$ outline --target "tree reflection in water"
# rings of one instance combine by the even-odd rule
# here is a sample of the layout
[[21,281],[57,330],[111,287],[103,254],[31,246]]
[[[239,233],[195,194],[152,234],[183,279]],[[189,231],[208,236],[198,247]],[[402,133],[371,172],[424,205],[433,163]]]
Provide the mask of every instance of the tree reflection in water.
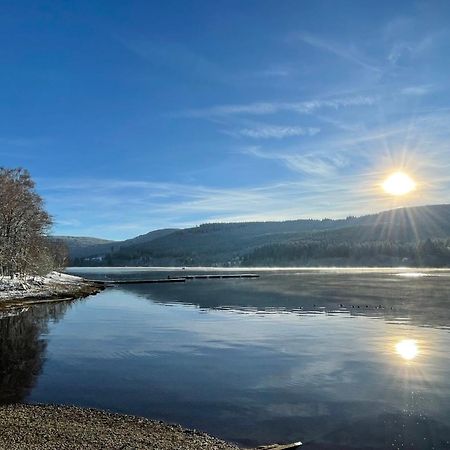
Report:
[[0,310],[0,404],[13,403],[23,401],[32,390],[42,369],[44,360],[47,342],[40,336],[48,332],[48,321],[59,321],[71,306],[68,302],[42,304],[30,307],[26,310],[6,311]]

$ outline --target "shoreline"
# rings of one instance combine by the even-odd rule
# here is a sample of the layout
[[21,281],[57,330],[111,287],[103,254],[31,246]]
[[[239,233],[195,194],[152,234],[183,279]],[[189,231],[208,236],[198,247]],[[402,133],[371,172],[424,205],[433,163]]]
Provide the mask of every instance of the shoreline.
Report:
[[58,302],[74,300],[96,294],[105,289],[105,284],[91,281],[80,277],[57,272],[53,272],[45,277],[35,276],[28,276],[24,278],[18,278],[12,279],[5,277],[0,279],[0,310],[24,306],[28,306],[37,304]]
[[132,415],[120,414],[98,409],[64,405],[15,403],[15,404],[0,405],[0,422],[2,429],[0,436],[0,448],[7,448],[13,450],[31,450],[44,448],[48,450],[69,450],[84,449],[101,450],[105,449],[154,450],[293,450],[302,448],[302,443],[260,445],[255,448],[243,448],[236,444],[219,439],[201,431],[185,428],[179,425]]
[[176,449],[185,450],[243,450],[237,445],[220,440],[200,431],[187,429],[175,424],[168,424],[163,422],[130,415],[118,414],[95,409],[70,406],[35,404],[0,405],[0,421],[2,428],[0,435],[0,448],[5,448],[17,450],[26,450],[44,448],[51,450],[87,448],[92,449],[147,449],[170,450]]

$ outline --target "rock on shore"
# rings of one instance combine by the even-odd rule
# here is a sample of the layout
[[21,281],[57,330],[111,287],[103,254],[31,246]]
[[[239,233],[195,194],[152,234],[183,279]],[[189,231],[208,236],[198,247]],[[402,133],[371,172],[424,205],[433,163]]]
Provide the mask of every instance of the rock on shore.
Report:
[[214,438],[204,433],[185,429],[178,425],[171,425],[138,417],[114,414],[92,409],[62,406],[14,404],[0,407],[0,448],[14,450],[30,450],[45,449],[49,450],[104,449],[119,449],[123,450],[140,449],[165,450],[240,450],[237,446]]

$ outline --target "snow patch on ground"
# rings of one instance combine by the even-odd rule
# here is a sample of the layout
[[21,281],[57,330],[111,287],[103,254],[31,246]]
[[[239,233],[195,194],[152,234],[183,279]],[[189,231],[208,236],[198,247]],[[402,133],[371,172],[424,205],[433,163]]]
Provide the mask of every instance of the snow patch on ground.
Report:
[[67,290],[67,286],[77,286],[83,283],[83,279],[76,276],[56,272],[52,272],[46,276],[36,276],[16,277],[12,279],[9,277],[0,277],[0,300],[17,299],[36,296],[44,296],[47,294],[52,295],[56,292]]

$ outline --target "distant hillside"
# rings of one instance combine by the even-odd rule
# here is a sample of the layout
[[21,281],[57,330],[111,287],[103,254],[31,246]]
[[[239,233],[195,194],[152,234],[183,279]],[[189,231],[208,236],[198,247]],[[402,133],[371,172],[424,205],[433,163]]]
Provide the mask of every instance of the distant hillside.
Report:
[[[450,256],[446,253],[450,243],[450,205],[435,205],[399,209],[366,216],[335,220],[296,220],[277,222],[214,223],[181,230],[157,230],[130,240],[90,246],[71,251],[73,263],[79,265],[138,265],[149,266],[179,265],[183,266],[204,265],[332,265],[382,265],[399,264],[422,265],[426,262],[435,265],[450,265]],[[423,252],[433,253],[429,258]]]
[[71,255],[75,253],[80,249],[89,248],[98,245],[102,245],[114,242],[109,240],[90,237],[61,236],[52,236],[51,239],[63,242],[68,248]]
[[82,238],[59,236],[55,236],[54,238],[62,241],[68,246],[70,256],[72,260],[86,258],[93,258],[98,261],[102,259],[101,257],[105,255],[123,250],[131,246],[138,245],[142,245],[153,240],[166,236],[177,230],[178,229],[162,229],[160,230],[152,231],[143,235],[138,236],[134,238],[122,241],[113,241],[94,238]]

